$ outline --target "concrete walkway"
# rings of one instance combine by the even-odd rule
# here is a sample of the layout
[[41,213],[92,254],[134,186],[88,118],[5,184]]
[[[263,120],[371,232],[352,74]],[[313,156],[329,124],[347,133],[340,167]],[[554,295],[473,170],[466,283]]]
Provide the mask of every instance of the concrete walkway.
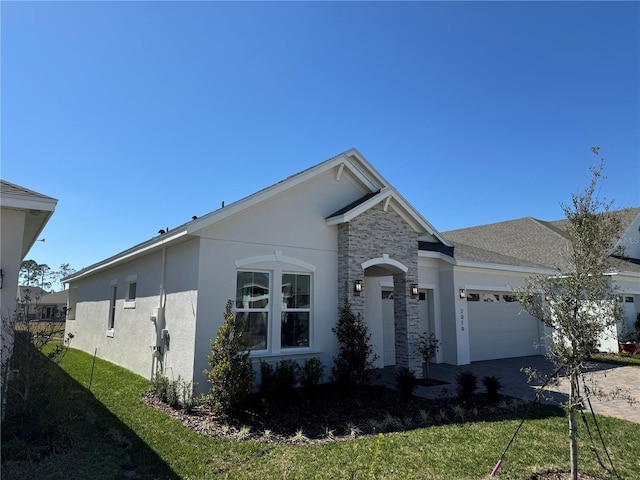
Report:
[[[478,377],[478,391],[483,391],[482,377],[495,375],[500,381],[503,387],[500,392],[505,395],[532,401],[535,397],[537,389],[544,382],[540,381],[528,382],[527,373],[522,369],[529,368],[534,369],[546,376],[551,375],[555,368],[545,356],[531,356],[497,360],[474,362],[468,365],[456,366],[445,364],[431,364],[430,369],[431,378],[447,382],[447,384],[430,387],[417,386],[414,393],[419,396],[432,399],[447,395],[451,396],[456,395],[456,376],[463,371],[471,371]],[[586,375],[587,387],[592,381],[596,381],[599,388],[606,393],[619,388],[640,401],[640,367],[618,366],[611,364],[594,362]],[[591,401],[594,411],[600,414],[640,423],[640,403],[630,405],[628,401],[622,398],[603,400],[593,397]],[[569,381],[561,376],[559,384],[546,387],[543,401],[547,403],[563,403],[568,399]],[[373,383],[382,384],[395,388],[394,367],[388,367],[381,370],[376,370],[372,377]]]

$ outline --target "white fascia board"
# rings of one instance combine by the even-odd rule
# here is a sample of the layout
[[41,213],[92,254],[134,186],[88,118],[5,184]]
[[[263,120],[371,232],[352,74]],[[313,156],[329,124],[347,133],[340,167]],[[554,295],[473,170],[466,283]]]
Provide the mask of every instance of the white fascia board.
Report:
[[326,221],[328,225],[334,225],[348,222],[366,212],[366,211],[390,197],[390,192],[383,190],[376,195],[341,215],[329,218]]
[[335,225],[348,222],[367,211],[374,206],[386,200],[390,200],[389,205],[411,225],[419,233],[427,233],[433,235],[445,245],[451,248],[452,244],[447,240],[399,194],[395,188],[391,187],[386,187],[377,195],[341,215],[327,219],[327,225]]
[[380,190],[389,186],[390,184],[364,157],[357,149],[353,148],[343,153],[341,156],[348,158],[351,162],[353,167],[352,172],[356,177],[372,191]]
[[454,246],[422,216],[394,187],[389,187],[392,192],[392,198],[401,205],[404,210],[423,228],[425,232],[434,236],[446,246],[450,247]]
[[55,210],[58,200],[50,197],[45,198],[34,196],[18,195],[3,193],[0,198],[0,206],[2,207],[26,210],[38,210],[48,212],[52,212]]
[[444,254],[440,252],[436,252],[430,251],[419,250],[418,255],[419,257],[428,258],[438,259],[453,265],[457,265],[456,259]]
[[616,271],[614,272],[610,272],[606,273],[606,275],[622,277],[640,278],[640,272],[620,271]]
[[91,266],[85,268],[63,279],[63,283],[69,283],[109,268],[122,262],[131,260],[138,257],[177,242],[187,236],[188,234],[185,228],[178,231],[161,235],[160,237],[152,239],[142,244],[108,258]]

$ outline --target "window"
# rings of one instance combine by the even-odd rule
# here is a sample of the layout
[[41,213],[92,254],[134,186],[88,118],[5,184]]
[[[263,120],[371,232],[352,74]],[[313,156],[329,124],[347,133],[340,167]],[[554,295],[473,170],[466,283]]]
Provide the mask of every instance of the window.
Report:
[[[235,311],[236,318],[244,320],[245,326],[243,338],[246,342],[249,350],[268,351],[276,354],[286,349],[301,348],[310,348],[312,339],[311,328],[312,323],[311,306],[311,274],[303,273],[284,272],[277,267],[272,271],[236,271],[236,288]],[[275,323],[269,320],[276,319]]]
[[136,293],[137,283],[134,281],[128,283],[127,290],[127,300],[130,301],[135,301],[136,297]]
[[624,299],[625,303],[634,303],[634,297],[632,296],[625,296]]
[[137,275],[130,275],[125,278],[126,283],[125,296],[123,308],[128,309],[133,309],[136,307],[137,285]]
[[311,288],[310,275],[302,274],[283,273],[282,278],[281,344],[281,348],[309,347],[310,307],[310,294]]
[[268,272],[238,271],[237,278],[236,300],[235,304],[236,310],[236,318],[241,317],[245,323],[243,338],[247,343],[249,350],[266,350],[268,347],[268,323],[270,284],[270,276]]
[[467,296],[467,301],[476,302],[480,300],[480,294],[478,293],[468,293]]
[[112,283],[111,288],[111,296],[109,309],[109,313],[108,330],[114,330],[115,320],[116,303],[117,293],[117,285]]
[[512,303],[517,302],[517,297],[514,295],[505,294],[503,297],[504,302],[508,303]]
[[488,293],[484,293],[482,297],[483,301],[486,302],[499,302],[500,298],[500,295],[496,294]]

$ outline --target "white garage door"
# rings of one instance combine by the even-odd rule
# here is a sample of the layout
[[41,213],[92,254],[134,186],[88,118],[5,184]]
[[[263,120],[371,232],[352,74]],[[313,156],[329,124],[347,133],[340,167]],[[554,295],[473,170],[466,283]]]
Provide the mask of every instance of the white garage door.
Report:
[[467,295],[467,311],[469,322],[470,349],[471,361],[476,361],[534,355],[540,354],[541,333],[542,329],[539,321],[522,310],[521,305],[513,300],[512,296],[496,292],[470,291]]

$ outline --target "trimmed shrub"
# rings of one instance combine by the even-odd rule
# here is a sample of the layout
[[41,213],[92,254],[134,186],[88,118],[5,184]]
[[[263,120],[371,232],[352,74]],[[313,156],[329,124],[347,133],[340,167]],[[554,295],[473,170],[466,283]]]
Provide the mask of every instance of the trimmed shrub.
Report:
[[408,397],[412,395],[415,388],[417,384],[417,379],[414,372],[410,369],[406,367],[402,367],[397,370],[396,375],[396,382],[398,389],[404,396]]
[[269,395],[273,393],[275,384],[275,375],[273,366],[269,363],[262,360],[260,360],[261,384],[260,382],[259,390],[262,395]]
[[275,390],[278,395],[286,395],[292,392],[298,381],[298,373],[300,368],[296,361],[289,359],[285,359],[278,363],[275,370],[275,379],[274,386]]
[[482,378],[482,382],[486,390],[487,395],[490,399],[496,401],[499,397],[499,391],[502,387],[502,384],[496,376],[486,376]]
[[332,330],[336,336],[339,344],[339,352],[335,358],[331,373],[331,379],[345,388],[361,385],[369,383],[369,371],[373,368],[377,355],[372,355],[373,349],[370,343],[370,334],[367,327],[360,314],[354,314],[346,297],[343,304],[339,311],[339,316],[337,324]]
[[232,303],[230,299],[226,305],[224,316],[224,322],[217,331],[216,339],[210,342],[211,348],[211,354],[206,357],[210,368],[203,371],[211,384],[208,396],[208,401],[215,409],[224,414],[228,413],[243,403],[252,388],[255,377],[246,344],[242,338],[245,326],[245,322],[242,315],[235,316],[232,311]]
[[304,390],[311,390],[318,386],[322,381],[324,373],[324,366],[322,362],[319,358],[313,357],[305,361],[300,371],[300,383]]
[[460,398],[465,399],[469,399],[473,395],[477,388],[477,378],[475,374],[469,371],[463,371],[458,374],[456,379],[457,387],[457,393]]

